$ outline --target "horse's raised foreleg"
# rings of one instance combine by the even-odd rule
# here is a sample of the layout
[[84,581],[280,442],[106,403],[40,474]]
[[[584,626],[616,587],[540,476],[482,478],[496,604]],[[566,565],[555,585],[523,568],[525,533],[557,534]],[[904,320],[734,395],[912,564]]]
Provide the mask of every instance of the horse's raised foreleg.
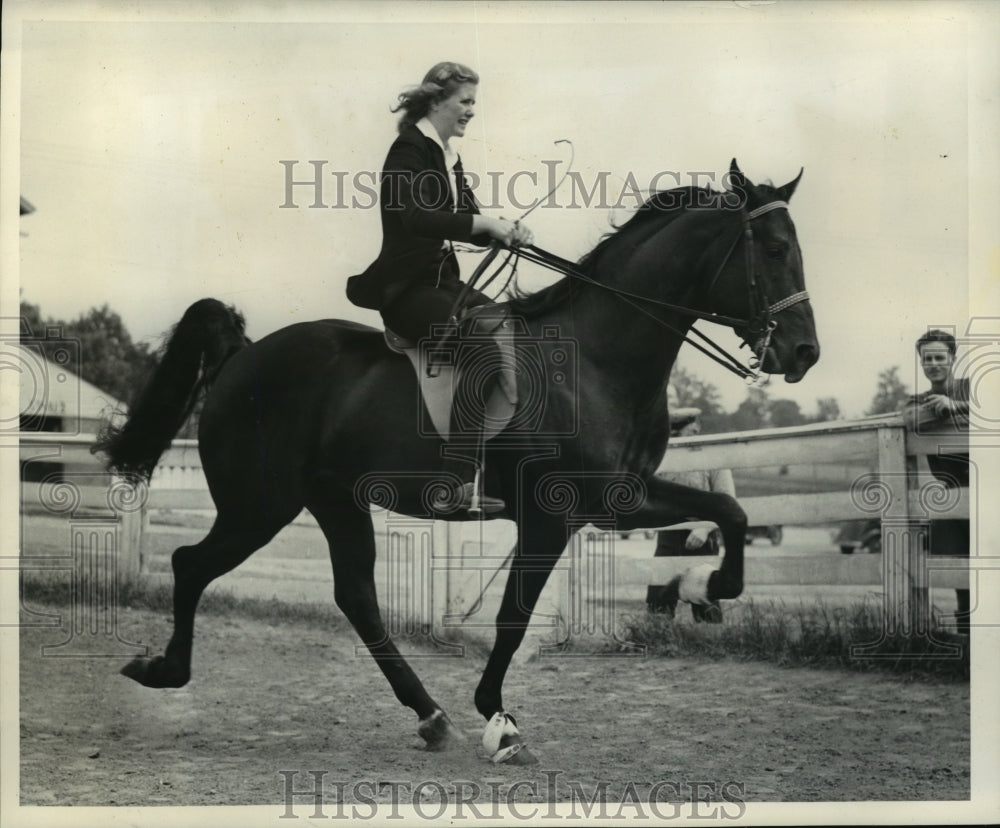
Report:
[[667,585],[669,589],[678,591],[680,599],[696,604],[704,604],[721,599],[735,599],[743,591],[744,552],[747,524],[746,514],[736,499],[724,493],[704,491],[653,477],[647,480],[647,498],[638,510],[618,517],[616,524],[619,530],[658,528],[691,519],[712,521],[718,525],[722,534],[725,549],[721,565],[717,570],[708,565],[696,566]]
[[370,515],[359,510],[352,500],[345,502],[310,503],[309,508],[316,518],[328,541],[334,577],[334,592],[337,605],[345,614],[389,682],[398,700],[405,706],[414,710],[421,720],[418,731],[430,749],[437,750],[463,738],[443,711],[429,695],[419,679],[388,635],[379,610],[374,578],[375,544]]

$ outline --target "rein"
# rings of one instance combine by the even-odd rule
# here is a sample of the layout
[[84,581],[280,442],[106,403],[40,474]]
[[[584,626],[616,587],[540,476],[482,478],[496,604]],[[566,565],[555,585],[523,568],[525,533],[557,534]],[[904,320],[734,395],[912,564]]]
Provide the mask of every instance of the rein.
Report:
[[[744,380],[757,381],[760,377],[759,369],[777,323],[772,317],[809,298],[808,292],[803,290],[770,304],[760,285],[755,268],[752,222],[757,218],[776,209],[788,209],[787,201],[775,200],[743,214],[741,232],[734,239],[709,285],[709,295],[732,256],[741,238],[745,240],[745,252],[747,285],[752,315],[748,320],[674,304],[602,283],[583,273],[573,263],[534,245],[514,249],[515,267],[520,257],[567,276],[604,289],[622,298],[733,328],[744,327],[753,334],[760,334],[757,342],[751,346],[753,353],[748,369],[739,360],[703,333],[693,328],[689,330],[721,354],[721,358],[661,319],[653,317],[689,344]],[[472,286],[501,248],[495,244],[493,249],[473,275],[468,284]]]
[[639,311],[651,317],[677,335],[685,342],[742,379],[751,379],[756,381],[760,375],[744,367],[738,359],[701,331],[693,328],[688,329],[719,353],[714,353],[675,327],[645,310],[640,303],[653,304],[660,308],[675,311],[725,325],[733,326],[748,324],[747,320],[699,311],[638,294],[598,282],[575,268],[573,264],[533,245],[528,248],[521,248],[517,251],[524,258],[570,277],[604,289],[632,303]]

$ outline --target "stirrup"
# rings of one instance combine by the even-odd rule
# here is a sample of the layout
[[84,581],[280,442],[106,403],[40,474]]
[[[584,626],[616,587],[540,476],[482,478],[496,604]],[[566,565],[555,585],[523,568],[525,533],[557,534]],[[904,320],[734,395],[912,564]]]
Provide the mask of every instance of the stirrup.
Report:
[[495,513],[505,509],[506,505],[502,499],[485,496],[482,492],[482,467],[477,464],[471,488],[470,504],[467,512],[472,516],[478,517],[484,513]]
[[506,504],[502,499],[487,496],[482,493],[482,468],[477,464],[472,482],[461,483],[446,492],[442,492],[442,497],[437,499],[432,506],[436,511],[458,512],[464,511],[471,516],[478,519],[484,514],[492,514],[506,510]]
[[492,514],[506,510],[506,503],[501,499],[480,495],[474,484],[468,482],[441,493],[441,497],[436,499],[432,506],[434,510],[444,513],[465,512],[474,517],[479,517],[484,514]]

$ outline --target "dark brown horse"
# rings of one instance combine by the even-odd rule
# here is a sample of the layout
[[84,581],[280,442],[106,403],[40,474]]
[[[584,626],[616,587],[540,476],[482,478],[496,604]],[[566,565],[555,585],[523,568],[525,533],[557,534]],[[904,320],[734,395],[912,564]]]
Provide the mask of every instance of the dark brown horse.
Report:
[[[723,321],[756,350],[763,370],[796,383],[818,359],[819,347],[804,284],[800,247],[786,206],[800,178],[782,187],[749,183],[733,161],[727,193],[687,187],[657,194],[553,286],[508,304],[524,330],[519,350],[539,354],[544,378],[525,370],[519,376],[520,415],[490,444],[488,468],[519,536],[496,624],[496,640],[475,694],[475,707],[488,720],[484,742],[496,762],[516,755],[521,738],[501,699],[502,682],[544,585],[569,539],[567,499],[552,496],[553,481],[573,487],[574,515],[600,516],[623,529],[662,526],[694,514],[719,524],[726,553],[719,570],[688,573],[674,584],[682,599],[697,603],[738,597],[742,590],[746,515],[734,499],[661,481],[653,476],[668,444],[665,386],[684,336],[699,316]],[[428,518],[445,442],[424,432],[414,372],[407,359],[387,349],[381,331],[345,321],[325,320],[288,326],[251,345],[243,335],[242,317],[213,299],[195,303],[175,328],[158,367],[121,430],[110,430],[101,445],[110,468],[137,478],[148,477],[201,391],[207,388],[199,429],[199,451],[218,517],[204,541],[174,551],[174,632],[163,656],[133,660],[122,673],[149,687],[179,687],[189,680],[195,610],[205,586],[247,559],[306,508],[314,515],[329,543],[337,603],[367,646],[401,702],[419,715],[419,732],[433,749],[444,745],[455,730],[386,633],[376,597],[373,571],[376,546],[368,503],[378,497],[395,512]]]

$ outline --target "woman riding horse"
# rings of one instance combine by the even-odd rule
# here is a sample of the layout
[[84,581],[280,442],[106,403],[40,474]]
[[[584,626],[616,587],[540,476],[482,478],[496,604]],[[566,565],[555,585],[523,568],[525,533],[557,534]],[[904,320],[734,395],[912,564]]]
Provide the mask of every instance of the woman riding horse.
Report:
[[[492,303],[487,296],[461,282],[457,259],[451,242],[491,238],[506,246],[531,244],[532,234],[527,227],[504,219],[482,216],[464,174],[460,157],[450,144],[450,139],[464,136],[469,119],[474,118],[478,76],[472,69],[457,63],[441,62],[430,69],[421,84],[401,94],[395,111],[404,111],[398,123],[399,134],[387,153],[381,180],[380,205],[383,239],[379,256],[365,272],[349,280],[348,295],[355,304],[379,310],[388,330],[414,341],[429,335],[432,325],[449,322],[462,291],[466,308]],[[481,383],[477,393],[460,393],[463,434],[480,434],[485,418],[484,402],[488,394]],[[477,445],[469,447],[453,441],[449,468],[463,478],[478,461]],[[473,502],[473,482],[460,484],[438,504],[443,511],[468,510]],[[479,509],[494,513],[505,508],[502,499],[479,497]],[[481,366],[490,360],[478,359]]]
[[[676,594],[687,603],[704,605],[741,595],[747,516],[735,499],[723,493],[700,491],[655,477],[669,438],[666,385],[678,351],[698,318],[727,326],[751,346],[761,370],[797,383],[820,357],[814,319],[805,287],[801,253],[787,205],[800,179],[778,187],[748,181],[733,161],[726,195],[692,187],[659,193],[556,283],[513,305],[532,339],[517,346],[522,352],[557,339],[562,355],[575,348],[575,367],[553,360],[552,373],[536,386],[527,371],[517,375],[521,400],[536,392],[537,417],[516,420],[495,438],[507,441],[492,464],[518,536],[495,626],[495,640],[473,698],[487,725],[483,743],[493,761],[524,760],[523,738],[503,702],[504,678],[522,641],[543,588],[576,529],[596,520],[622,531],[667,525],[694,514],[719,526],[725,551],[718,568],[696,568],[679,577]],[[164,654],[134,659],[121,672],[148,687],[181,687],[190,680],[196,607],[207,584],[238,566],[308,508],[328,541],[335,600],[389,682],[397,699],[419,717],[418,731],[432,750],[446,745],[455,729],[390,637],[379,604],[374,577],[377,546],[371,505],[418,518],[435,517],[428,504],[439,481],[441,441],[420,432],[416,380],[410,362],[387,348],[382,331],[344,320],[326,319],[294,324],[248,344],[239,315],[217,300],[203,299],[191,306],[174,329],[155,373],[129,410],[127,423],[106,432],[95,449],[106,453],[108,467],[131,478],[147,479],[202,391],[208,389],[199,421],[199,453],[218,516],[205,539],[174,551],[173,632]]]

